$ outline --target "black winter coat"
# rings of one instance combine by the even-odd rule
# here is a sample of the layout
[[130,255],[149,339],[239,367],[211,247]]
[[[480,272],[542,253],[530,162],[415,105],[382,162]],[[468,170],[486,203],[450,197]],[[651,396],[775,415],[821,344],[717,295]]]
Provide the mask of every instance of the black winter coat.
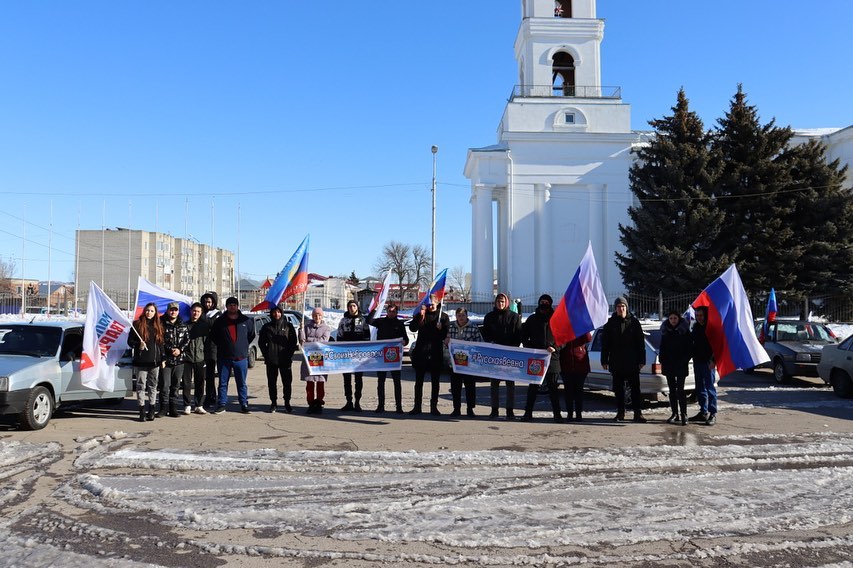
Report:
[[363,314],[359,313],[354,316],[346,312],[341,320],[339,324],[336,341],[367,341],[370,337],[370,331],[367,318]]
[[641,324],[630,312],[625,319],[613,314],[602,328],[602,340],[601,365],[608,365],[611,374],[628,374],[638,372],[639,367],[646,364],[646,358],[645,339]]
[[[131,330],[128,336],[128,346],[133,349],[133,356],[132,363],[134,367],[146,368],[150,369],[159,366],[163,359],[163,345],[156,343],[156,335],[153,322],[146,320],[147,328],[147,334],[146,349],[141,349],[142,342],[136,332]],[[138,322],[134,322],[135,327]]]
[[522,330],[521,319],[519,315],[507,309],[502,310],[494,309],[485,316],[481,331],[484,341],[509,346],[519,346],[522,341]]
[[431,312],[427,310],[422,317],[418,312],[409,324],[409,329],[413,332],[417,332],[417,340],[414,349],[411,353],[413,367],[430,368],[439,368],[443,366],[444,340],[448,335],[450,323],[448,316],[438,311]]
[[684,319],[680,319],[675,327],[671,326],[667,319],[661,325],[661,337],[659,354],[663,375],[670,376],[686,377],[689,370],[689,361],[692,356],[692,339],[688,324]]
[[408,345],[409,340],[405,330],[405,325],[397,318],[382,317],[374,320],[370,324],[377,328],[377,340],[385,340],[402,338],[404,345]]
[[[164,331],[164,358],[168,366],[173,366],[181,364],[186,360],[184,352],[190,341],[189,333],[187,328],[179,316],[175,321],[171,323],[167,320],[166,316],[162,316],[161,321]],[[180,354],[176,356],[172,354],[172,349],[180,349]]]
[[292,325],[283,315],[278,321],[272,320],[262,326],[259,336],[259,346],[264,358],[265,364],[277,366],[290,364],[297,347],[297,339],[296,332]]
[[205,319],[201,318],[195,322],[187,322],[187,327],[189,334],[190,340],[184,352],[186,362],[193,363],[202,363],[206,359],[205,354],[205,342],[210,332],[210,328]]
[[555,342],[550,326],[550,319],[554,312],[553,309],[544,310],[541,308],[537,308],[535,313],[530,316],[522,325],[522,343],[524,347],[540,349],[554,348],[555,350],[551,355],[550,361],[547,373],[560,373],[560,355],[558,347]]
[[706,326],[700,324],[695,322],[691,331],[692,343],[693,348],[692,353],[694,363],[707,363],[713,360],[713,351],[706,335]]
[[[255,337],[254,326],[254,321],[243,314],[238,312],[237,320],[231,320],[226,314],[222,314],[215,322],[211,331],[211,338],[216,345],[218,360],[239,360],[248,358],[249,345]],[[232,340],[229,329],[232,321],[236,328],[236,342]]]

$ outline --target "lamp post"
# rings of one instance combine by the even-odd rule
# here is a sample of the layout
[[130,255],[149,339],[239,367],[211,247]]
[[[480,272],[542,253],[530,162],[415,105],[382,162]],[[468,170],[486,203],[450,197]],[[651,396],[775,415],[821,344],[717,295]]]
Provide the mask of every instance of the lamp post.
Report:
[[432,145],[431,150],[433,156],[432,167],[432,224],[431,247],[431,281],[434,281],[436,273],[435,268],[435,255],[436,211],[436,156],[439,149],[437,145]]

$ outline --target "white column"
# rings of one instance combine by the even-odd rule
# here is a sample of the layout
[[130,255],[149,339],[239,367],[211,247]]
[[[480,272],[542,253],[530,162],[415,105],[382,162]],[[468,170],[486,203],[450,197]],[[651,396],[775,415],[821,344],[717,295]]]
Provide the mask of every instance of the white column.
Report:
[[545,183],[535,185],[534,189],[536,198],[535,209],[536,226],[535,267],[536,272],[535,289],[540,293],[548,292],[552,293],[559,292],[554,287],[552,270],[555,260],[553,253],[553,240],[551,236],[551,228],[549,204],[551,184]]
[[482,184],[476,184],[472,190],[471,204],[472,208],[472,293],[477,299],[491,297],[494,266],[494,233],[492,213],[492,189]]

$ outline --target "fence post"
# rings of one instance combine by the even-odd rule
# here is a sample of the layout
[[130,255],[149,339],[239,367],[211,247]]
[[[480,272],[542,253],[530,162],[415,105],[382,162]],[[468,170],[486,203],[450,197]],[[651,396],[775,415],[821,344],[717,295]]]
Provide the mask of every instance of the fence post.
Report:
[[803,301],[803,315],[802,319],[804,320],[808,320],[809,314],[809,298],[810,297],[806,296]]
[[662,291],[659,290],[658,304],[659,312],[659,318],[662,322],[664,315],[663,296]]

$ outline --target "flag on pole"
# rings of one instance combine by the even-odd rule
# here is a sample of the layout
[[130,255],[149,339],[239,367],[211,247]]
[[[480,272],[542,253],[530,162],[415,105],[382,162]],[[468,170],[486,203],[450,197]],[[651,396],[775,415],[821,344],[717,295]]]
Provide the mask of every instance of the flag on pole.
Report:
[[759,338],[759,342],[763,344],[764,343],[769,332],[769,323],[776,321],[777,309],[777,303],[776,299],[775,288],[771,288],[766,309],[764,322],[763,322]]
[[413,315],[419,313],[421,306],[427,304],[431,295],[436,295],[439,303],[442,303],[445,293],[447,269],[444,269],[437,274],[428,291],[426,294],[413,309]]
[[368,309],[368,313],[375,311],[373,318],[374,319],[380,318],[384,309],[390,289],[392,273],[391,273],[390,269],[383,283],[379,296],[374,296]]
[[127,347],[127,338],[132,323],[115,304],[95,283],[91,281],[88,295],[87,310],[83,339],[83,349],[80,362],[81,382],[85,387],[100,391],[113,392],[115,385],[115,366]]
[[250,311],[259,311],[268,310],[289,297],[301,293],[307,289],[308,279],[308,250],[310,234],[306,236],[270,287],[263,301],[254,307]]
[[556,344],[561,345],[598,328],[606,323],[609,315],[608,304],[599,275],[590,242],[582,260],[550,320],[550,327]]
[[736,267],[733,263],[721,276],[710,284],[696,299],[692,305],[696,308],[704,306],[708,308],[708,316],[706,324],[706,334],[711,345],[720,379],[737,369],[748,369],[770,361],[769,357],[757,338],[754,331],[753,317],[748,299]]
[[137,294],[133,319],[138,319],[142,312],[145,305],[153,302],[156,306],[158,314],[164,314],[169,303],[176,302],[179,304],[181,318],[185,321],[189,319],[190,315],[190,307],[194,301],[191,298],[180,293],[157,286],[146,279],[140,276],[138,280]]

